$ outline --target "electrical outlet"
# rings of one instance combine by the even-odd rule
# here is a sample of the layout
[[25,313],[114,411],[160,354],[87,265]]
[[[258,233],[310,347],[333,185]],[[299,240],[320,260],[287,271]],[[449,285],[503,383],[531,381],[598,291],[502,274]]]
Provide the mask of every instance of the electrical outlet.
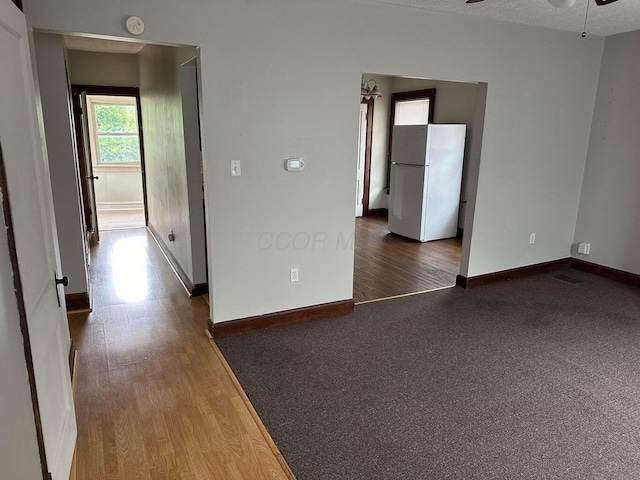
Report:
[[590,243],[586,243],[582,242],[583,243],[579,243],[578,248],[578,253],[584,255],[589,255],[590,253]]
[[531,233],[530,236],[529,244],[535,244],[536,237],[536,233]]
[[299,269],[296,267],[290,269],[290,282],[293,283],[298,282],[299,280]]

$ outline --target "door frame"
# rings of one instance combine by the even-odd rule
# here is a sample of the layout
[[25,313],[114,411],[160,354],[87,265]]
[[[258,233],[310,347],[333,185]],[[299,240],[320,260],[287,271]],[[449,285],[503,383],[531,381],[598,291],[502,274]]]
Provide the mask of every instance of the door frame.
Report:
[[74,108],[74,121],[78,146],[79,173],[81,177],[81,182],[82,198],[85,203],[84,208],[84,213],[85,219],[90,215],[88,209],[88,197],[89,193],[88,182],[88,173],[86,170],[86,160],[84,157],[84,145],[83,126],[79,115],[75,115],[76,104],[79,100],[81,94],[85,93],[89,95],[121,96],[136,97],[136,102],[138,121],[138,131],[140,147],[140,159],[142,183],[145,224],[148,227],[148,214],[147,191],[145,160],[142,119],[139,88],[135,87],[121,87],[75,84],[71,84],[71,90]]
[[[87,168],[87,160],[85,157],[86,148],[85,144],[84,125],[82,114],[82,110],[81,91],[76,91],[72,84],[72,103],[73,119],[76,141],[77,166],[80,178],[81,194],[83,208],[84,222],[87,229],[86,235],[89,235],[89,228],[92,223],[91,201],[88,184],[90,173]],[[96,219],[95,232],[91,232],[91,238],[88,239],[89,245],[93,245],[97,241],[99,241],[99,227],[97,224],[97,212],[93,212]]]
[[9,252],[13,275],[13,281],[20,326],[23,339],[23,345],[35,425],[36,434],[43,480],[52,479],[48,468],[40,410],[36,384],[30,336],[29,331],[21,277],[19,268],[9,194],[8,182],[2,150],[0,144],[0,189],[2,193],[2,207],[4,215]]
[[366,132],[365,157],[364,178],[363,201],[363,216],[369,215],[369,205],[371,164],[372,142],[373,125],[374,103],[373,97],[368,99],[361,99],[361,104],[366,104],[367,106],[366,123],[367,121]]
[[436,92],[436,88],[431,88],[429,89],[415,90],[411,91],[392,93],[390,101],[390,116],[388,142],[387,159],[386,184],[386,192],[389,193],[392,156],[392,143],[393,129],[395,122],[395,118],[396,102],[403,101],[426,99],[427,97],[429,100],[429,112],[428,123],[433,123],[434,119]]

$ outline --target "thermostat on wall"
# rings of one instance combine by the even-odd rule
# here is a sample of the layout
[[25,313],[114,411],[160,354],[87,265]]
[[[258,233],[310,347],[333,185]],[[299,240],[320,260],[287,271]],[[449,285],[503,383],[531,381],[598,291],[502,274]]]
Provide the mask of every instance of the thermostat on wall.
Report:
[[295,157],[291,157],[293,158],[287,158],[285,161],[285,170],[290,171],[303,171],[304,169],[304,162],[303,158]]

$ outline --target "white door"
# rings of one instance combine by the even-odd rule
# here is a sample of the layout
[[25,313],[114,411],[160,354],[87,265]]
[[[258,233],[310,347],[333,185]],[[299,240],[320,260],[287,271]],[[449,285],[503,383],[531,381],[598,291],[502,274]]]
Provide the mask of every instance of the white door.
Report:
[[364,182],[365,184],[365,161],[366,147],[367,125],[367,114],[368,104],[360,104],[359,129],[358,153],[356,186],[356,209],[355,214],[357,218],[363,216]]
[[8,0],[0,0],[0,135],[8,182],[8,190],[17,248],[18,264],[22,280],[24,301],[31,342],[34,369],[48,469],[54,480],[68,480],[76,436],[76,425],[68,360],[70,341],[62,288],[56,285],[55,276],[61,276],[48,167],[44,153],[36,112],[34,78],[32,70],[24,15]]

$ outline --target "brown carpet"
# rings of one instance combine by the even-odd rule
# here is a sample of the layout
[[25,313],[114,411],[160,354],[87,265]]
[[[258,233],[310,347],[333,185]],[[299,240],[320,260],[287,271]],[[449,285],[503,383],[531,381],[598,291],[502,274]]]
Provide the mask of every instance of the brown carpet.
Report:
[[640,479],[640,290],[575,271],[562,272],[586,281],[573,286],[546,275],[470,290],[458,288],[360,306],[349,316],[263,331],[217,341],[265,425],[299,479]]

